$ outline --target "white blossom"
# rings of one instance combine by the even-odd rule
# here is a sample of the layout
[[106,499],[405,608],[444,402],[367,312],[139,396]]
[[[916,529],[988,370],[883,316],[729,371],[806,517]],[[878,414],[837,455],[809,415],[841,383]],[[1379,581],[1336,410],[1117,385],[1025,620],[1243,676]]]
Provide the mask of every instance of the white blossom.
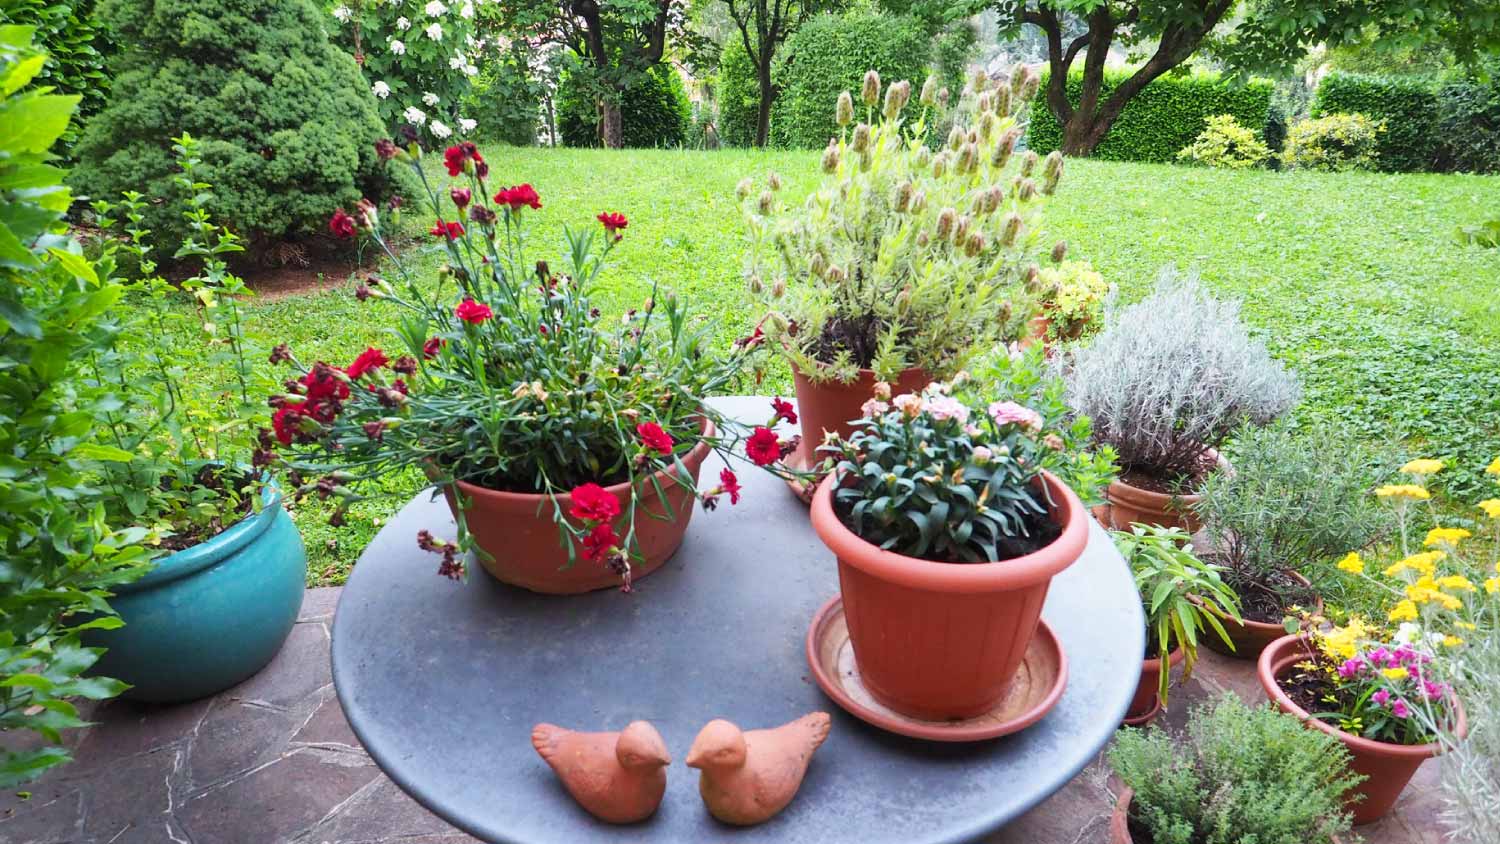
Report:
[[439,23],[435,22],[427,27],[425,31],[426,36],[430,39],[440,41],[443,36],[443,29]]
[[448,62],[451,70],[461,70],[467,62],[466,58],[461,53],[450,58]]
[[472,77],[470,78],[477,76],[479,69],[474,64],[467,64],[462,70],[465,76]]
[[403,15],[396,20],[396,26],[398,30],[405,31],[409,29],[411,25],[410,20]]
[[447,7],[439,0],[431,0],[425,5],[424,10],[427,16],[432,17],[438,17],[442,15],[447,11]]
[[460,8],[460,16],[465,19],[470,19],[474,17],[475,11],[474,6],[470,3],[465,2]]
[[412,106],[406,108],[403,113],[403,116],[408,123],[418,125],[422,125],[426,119],[425,113],[416,107]]
[[387,98],[390,94],[391,90],[385,81],[377,80],[372,86],[372,93],[377,97],[381,99]]
[[433,107],[437,105],[439,101],[438,95],[430,92],[423,93],[422,101],[429,107]]
[[458,123],[460,130],[465,134],[470,133],[477,127],[477,121],[467,118],[460,117]]
[[352,13],[349,7],[345,5],[339,5],[332,10],[333,16],[341,22],[347,23],[352,17]]
[[393,39],[390,43],[390,50],[393,55],[404,55],[406,51],[406,47],[402,41]]
[[439,139],[445,139],[452,134],[452,130],[444,124],[435,119],[430,123],[429,128],[433,135]]

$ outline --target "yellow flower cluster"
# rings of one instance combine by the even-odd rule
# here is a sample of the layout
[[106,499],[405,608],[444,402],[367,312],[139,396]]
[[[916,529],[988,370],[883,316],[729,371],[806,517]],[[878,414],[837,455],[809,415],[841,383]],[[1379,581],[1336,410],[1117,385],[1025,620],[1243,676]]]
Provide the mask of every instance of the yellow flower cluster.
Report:
[[[1449,610],[1458,610],[1463,608],[1463,602],[1458,598],[1443,591],[1441,584],[1429,575],[1424,575],[1416,581],[1407,585],[1404,589],[1404,593],[1411,602],[1418,606],[1429,603],[1436,603]],[[1469,587],[1469,592],[1474,588],[1464,580]]]
[[1479,502],[1478,506],[1490,519],[1500,520],[1500,499],[1488,499]]
[[1485,472],[1489,474],[1500,476],[1500,456],[1498,456],[1486,467]]
[[1365,565],[1364,561],[1358,552],[1351,552],[1337,562],[1337,566],[1340,570],[1354,574],[1363,574],[1365,569]]
[[1411,555],[1400,560],[1384,570],[1385,577],[1396,577],[1407,571],[1412,571],[1424,576],[1430,576],[1435,573],[1436,563],[1444,559],[1447,555],[1442,551],[1430,551]]
[[1358,616],[1351,616],[1346,624],[1317,633],[1315,637],[1318,645],[1325,654],[1340,662],[1352,658],[1375,631]]
[[1473,536],[1470,531],[1460,528],[1444,528],[1438,527],[1430,530],[1423,542],[1424,547],[1443,546],[1454,547],[1462,540]]
[[1393,498],[1399,500],[1429,500],[1431,496],[1426,488],[1415,484],[1394,484],[1378,487],[1375,494],[1381,498]]
[[1415,459],[1402,466],[1400,472],[1422,476],[1439,473],[1444,467],[1443,461],[1432,459]]

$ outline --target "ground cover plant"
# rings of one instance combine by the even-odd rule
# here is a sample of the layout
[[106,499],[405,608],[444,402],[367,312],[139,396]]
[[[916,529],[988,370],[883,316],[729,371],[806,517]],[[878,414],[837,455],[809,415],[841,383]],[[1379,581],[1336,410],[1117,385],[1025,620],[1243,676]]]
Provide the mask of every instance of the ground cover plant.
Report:
[[[1500,176],[1242,171],[1076,160],[1048,206],[1049,231],[1069,244],[1069,258],[1087,259],[1129,302],[1146,295],[1164,261],[1195,267],[1211,291],[1242,298],[1245,322],[1300,377],[1304,398],[1291,417],[1295,426],[1321,419],[1343,420],[1362,439],[1396,438],[1414,453],[1462,456],[1500,451],[1500,250],[1458,247],[1450,238],[1456,226],[1490,218],[1500,196]],[[658,280],[693,298],[726,347],[752,324],[741,274],[745,248],[734,184],[746,173],[776,171],[789,195],[806,195],[820,182],[819,153],[740,150],[711,152],[518,149],[496,147],[488,158],[499,180],[522,174],[548,199],[531,237],[540,243],[559,242],[563,220],[588,219],[604,205],[628,215],[631,234],[613,252],[614,272],[595,300],[609,314],[638,305]],[[246,303],[246,332],[293,343],[308,359],[345,360],[388,336],[364,317],[351,283],[329,278],[322,289]],[[309,548],[313,583],[339,583],[383,519],[422,484],[419,473],[384,480],[390,499],[362,502],[349,510],[350,527],[335,533],[310,503],[298,518]],[[1458,461],[1434,482],[1468,503],[1493,492],[1467,461]],[[786,370],[772,368],[761,385],[745,384],[744,391],[774,392],[791,386]],[[424,238],[408,248],[415,259],[435,262],[442,246]],[[424,234],[431,220],[408,218],[407,231]]]

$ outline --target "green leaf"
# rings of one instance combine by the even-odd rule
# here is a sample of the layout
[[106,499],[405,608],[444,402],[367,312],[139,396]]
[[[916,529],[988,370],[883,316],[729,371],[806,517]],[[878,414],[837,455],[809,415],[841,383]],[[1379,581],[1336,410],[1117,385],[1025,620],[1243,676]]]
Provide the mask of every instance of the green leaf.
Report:
[[110,462],[130,462],[135,456],[130,452],[111,445],[96,443],[84,443],[77,446],[70,453],[77,458]]
[[76,95],[67,96],[46,94],[32,94],[0,105],[0,148],[16,152],[44,153],[63,134],[81,98]]
[[82,256],[56,248],[50,248],[48,252],[62,267],[74,277],[88,282],[97,284],[98,278],[91,263]]

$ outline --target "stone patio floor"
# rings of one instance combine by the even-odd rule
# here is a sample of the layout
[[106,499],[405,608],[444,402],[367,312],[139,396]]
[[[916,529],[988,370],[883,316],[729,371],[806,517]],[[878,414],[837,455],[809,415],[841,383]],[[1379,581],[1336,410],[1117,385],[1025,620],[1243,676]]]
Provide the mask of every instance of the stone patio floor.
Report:
[[[148,706],[117,700],[96,707],[90,717],[98,723],[69,737],[77,759],[29,786],[31,795],[0,794],[0,842],[7,844],[281,844],[469,844],[475,840],[426,812],[385,778],[364,752],[343,717],[332,686],[329,659],[329,632],[339,589],[308,590],[298,622],[278,657],[261,674],[212,699],[174,706]],[[1057,794],[988,840],[984,844],[1107,844],[1106,821],[1114,801],[1106,767],[1097,761]],[[1382,822],[1358,829],[1369,844],[1437,844],[1443,839],[1434,818],[1440,806],[1437,762],[1426,763],[1393,813]],[[1180,728],[1190,703],[1229,689],[1256,703],[1264,699],[1250,663],[1205,653],[1193,678],[1173,692],[1171,711],[1162,717],[1167,726]]]

